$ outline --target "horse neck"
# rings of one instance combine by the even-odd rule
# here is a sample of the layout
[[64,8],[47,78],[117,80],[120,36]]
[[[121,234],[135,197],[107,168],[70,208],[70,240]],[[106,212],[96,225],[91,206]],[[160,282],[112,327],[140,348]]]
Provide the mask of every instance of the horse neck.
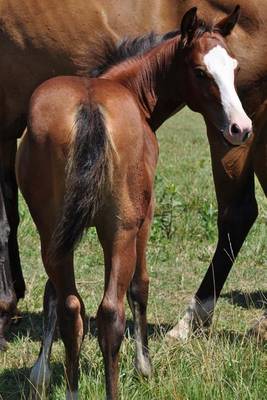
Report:
[[[177,85],[178,79],[174,79],[172,72],[174,69],[173,61],[177,55],[177,51],[179,39],[176,37],[165,42],[150,51],[141,57],[132,58],[114,67],[102,76],[103,78],[115,80],[129,89],[137,99],[140,108],[153,131],[157,129],[166,119],[172,115],[183,102],[179,97],[179,91]],[[175,63],[175,76],[179,75],[179,68],[178,63]]]

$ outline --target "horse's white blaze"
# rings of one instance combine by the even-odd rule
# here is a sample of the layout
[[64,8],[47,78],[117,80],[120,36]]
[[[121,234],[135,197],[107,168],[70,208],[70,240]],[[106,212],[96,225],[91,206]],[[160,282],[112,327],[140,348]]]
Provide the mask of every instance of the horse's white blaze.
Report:
[[70,392],[72,391],[67,390],[66,393],[66,400],[78,400],[78,392],[76,391]]
[[246,114],[243,108],[240,100],[237,94],[234,84],[234,72],[238,64],[236,60],[230,56],[224,48],[218,45],[211,49],[204,57],[204,63],[208,71],[212,76],[219,89],[223,108],[228,120],[229,125],[236,124],[243,130],[252,130],[252,122]]
[[191,334],[195,329],[210,325],[214,308],[215,306],[215,302],[213,297],[207,298],[205,301],[201,302],[198,301],[193,297],[186,311],[184,316],[177,324],[174,328],[167,333],[170,338],[174,338],[179,340],[184,341],[188,340]]

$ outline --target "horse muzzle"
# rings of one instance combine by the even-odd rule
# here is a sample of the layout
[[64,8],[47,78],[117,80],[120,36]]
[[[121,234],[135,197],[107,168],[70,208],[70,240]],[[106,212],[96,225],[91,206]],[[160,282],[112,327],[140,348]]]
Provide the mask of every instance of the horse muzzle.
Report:
[[226,141],[235,146],[241,145],[241,144],[245,143],[247,139],[251,136],[252,132],[252,123],[250,119],[248,119],[247,123],[244,124],[235,122],[230,125],[229,128],[224,131],[223,130],[223,135],[226,140]]

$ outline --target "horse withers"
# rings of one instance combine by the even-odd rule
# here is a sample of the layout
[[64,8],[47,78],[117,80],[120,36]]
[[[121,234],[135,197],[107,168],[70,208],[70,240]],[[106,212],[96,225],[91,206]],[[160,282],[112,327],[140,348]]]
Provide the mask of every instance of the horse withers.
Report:
[[[36,90],[31,98],[27,130],[20,144],[17,159],[17,177],[19,185],[40,235],[42,258],[48,277],[44,298],[45,328],[41,352],[31,372],[32,398],[40,398],[50,379],[49,358],[57,319],[66,351],[67,399],[78,399],[78,366],[80,350],[84,335],[84,305],[75,285],[73,258],[75,248],[86,229],[94,225],[104,252],[105,268],[105,281],[103,298],[97,313],[98,337],[105,364],[106,390],[108,399],[117,399],[118,355],[125,328],[125,317],[124,304],[126,293],[133,313],[136,348],[136,368],[144,377],[152,374],[148,350],[146,313],[149,281],[146,266],[146,246],[153,213],[153,184],[158,154],[158,147],[155,131],[169,116],[186,104],[203,115],[206,120],[218,129],[228,142],[239,144],[244,142],[251,133],[252,124],[243,109],[235,89],[235,76],[238,70],[238,63],[228,49],[224,38],[230,34],[238,19],[240,7],[236,7],[233,13],[212,27],[196,17],[196,7],[188,11],[183,17],[180,34],[171,34],[150,45],[151,49],[142,54],[137,48],[143,45],[146,39],[135,42],[134,51],[124,52],[132,56],[108,68],[97,78],[65,76],[52,79],[44,83]],[[131,43],[126,42],[125,46],[131,47]]]

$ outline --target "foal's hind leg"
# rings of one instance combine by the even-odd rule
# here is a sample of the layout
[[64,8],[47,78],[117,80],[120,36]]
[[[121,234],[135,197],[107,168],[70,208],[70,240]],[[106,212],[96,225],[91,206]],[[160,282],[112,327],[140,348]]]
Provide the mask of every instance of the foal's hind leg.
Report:
[[134,330],[136,350],[136,356],[135,363],[137,371],[144,376],[149,377],[151,374],[151,363],[148,350],[147,327],[147,314],[146,316],[149,286],[149,279],[146,264],[146,251],[147,243],[152,217],[152,207],[150,206],[148,215],[137,235],[137,252],[136,269],[128,291],[128,301],[133,314],[134,322]]
[[104,251],[105,261],[105,289],[103,298],[97,313],[98,337],[101,350],[103,355],[105,367],[106,390],[107,400],[117,400],[118,370],[119,350],[123,338],[125,327],[125,309],[124,302],[126,293],[135,270],[136,262],[136,240],[137,228],[125,230],[121,229],[115,233],[108,229],[106,224],[103,224],[105,231],[98,230],[98,234]]
[[60,332],[65,347],[66,361],[66,373],[67,385],[66,400],[76,400],[78,397],[78,372],[80,351],[84,335],[84,324],[85,318],[84,305],[80,297],[76,288],[73,265],[73,255],[67,255],[59,262],[55,262],[46,269],[55,289],[57,294],[57,313]]
[[34,400],[45,397],[45,392],[49,383],[50,371],[48,362],[50,354],[56,322],[58,318],[61,337],[65,345],[66,361],[66,373],[67,385],[66,400],[76,400],[78,397],[78,367],[80,350],[83,339],[84,333],[83,327],[84,323],[84,305],[76,289],[73,266],[73,255],[66,256],[58,262],[47,262],[46,250],[42,245],[44,266],[49,277],[49,280],[46,286],[46,294],[44,300],[45,316],[45,334],[43,343],[39,357],[33,368],[31,375],[31,380],[36,389],[32,391]]
[[30,397],[31,400],[35,400],[44,399],[50,382],[51,372],[49,362],[51,351],[54,335],[57,319],[57,299],[56,295],[55,290],[50,280],[48,280],[46,284],[44,296],[43,306],[44,312],[44,321],[43,338],[41,347],[40,352],[38,358],[33,367],[31,371],[30,378],[31,385],[30,392],[31,392]]

